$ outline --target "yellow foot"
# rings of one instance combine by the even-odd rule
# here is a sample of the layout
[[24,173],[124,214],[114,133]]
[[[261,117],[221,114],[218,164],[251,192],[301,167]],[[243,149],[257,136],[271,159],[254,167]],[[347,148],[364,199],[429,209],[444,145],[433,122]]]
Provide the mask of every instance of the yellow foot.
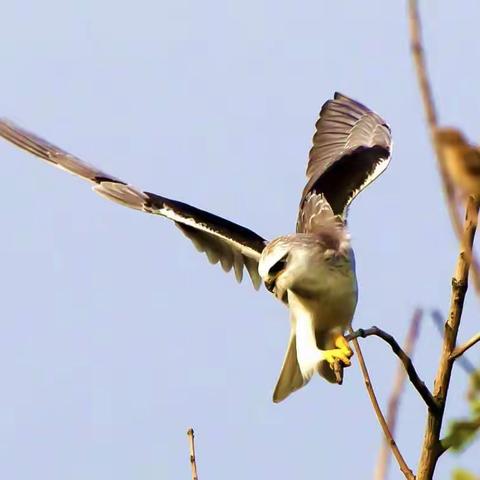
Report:
[[336,349],[332,349],[323,351],[324,360],[328,362],[331,368],[333,369],[336,362],[340,362],[347,367],[351,365],[351,363],[348,356],[343,349],[338,348]]
[[340,335],[335,338],[334,343],[338,350],[339,348],[349,359],[352,355],[353,357],[353,352],[350,347],[347,341],[343,335]]

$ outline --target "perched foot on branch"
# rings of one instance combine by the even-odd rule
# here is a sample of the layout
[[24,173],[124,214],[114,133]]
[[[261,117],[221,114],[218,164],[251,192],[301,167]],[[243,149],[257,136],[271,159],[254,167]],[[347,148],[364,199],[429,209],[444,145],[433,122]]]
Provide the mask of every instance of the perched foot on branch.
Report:
[[[343,382],[343,371],[344,367],[348,367],[350,365],[350,361],[347,363],[340,359],[336,359],[333,364],[329,363],[330,367],[333,371],[335,375],[336,383],[340,386]],[[353,351],[350,348],[348,342],[342,334],[338,334],[334,339],[334,345],[349,359],[353,355]]]
[[325,350],[321,353],[323,353],[323,360],[327,361],[331,368],[334,369],[334,364],[339,361],[345,368],[351,365],[349,358],[350,355],[351,357],[352,351],[348,356],[344,349],[338,348],[335,349]]
[[334,342],[335,346],[343,352],[346,357],[350,358],[353,356],[353,352],[350,347],[348,342],[344,336],[340,334],[335,338]]

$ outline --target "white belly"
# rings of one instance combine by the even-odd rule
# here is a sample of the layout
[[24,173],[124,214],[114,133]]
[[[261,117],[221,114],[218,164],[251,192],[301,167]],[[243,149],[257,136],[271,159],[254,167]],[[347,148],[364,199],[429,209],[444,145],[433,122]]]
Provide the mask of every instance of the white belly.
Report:
[[308,289],[299,288],[294,290],[295,298],[292,304],[289,300],[290,308],[294,316],[301,315],[307,315],[311,317],[316,331],[327,330],[338,327],[344,330],[351,324],[357,301],[357,285],[355,275],[353,271],[344,272],[330,271],[322,272],[316,279],[316,281],[308,280]]

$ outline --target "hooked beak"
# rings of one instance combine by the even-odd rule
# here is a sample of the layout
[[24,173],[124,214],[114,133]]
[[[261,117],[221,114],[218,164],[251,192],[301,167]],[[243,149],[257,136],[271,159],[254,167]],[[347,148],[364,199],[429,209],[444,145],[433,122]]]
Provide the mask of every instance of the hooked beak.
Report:
[[274,293],[275,283],[276,283],[276,279],[278,275],[277,275],[273,277],[268,277],[264,282],[265,286],[269,292]]
[[286,267],[288,252],[271,267],[265,280],[264,281],[265,286],[274,296],[278,297],[277,281],[278,277],[285,271]]
[[288,297],[287,290],[279,290],[277,283],[277,279],[283,271],[281,271],[273,276],[269,276],[264,282],[266,288],[270,292],[279,300],[285,303],[288,303]]

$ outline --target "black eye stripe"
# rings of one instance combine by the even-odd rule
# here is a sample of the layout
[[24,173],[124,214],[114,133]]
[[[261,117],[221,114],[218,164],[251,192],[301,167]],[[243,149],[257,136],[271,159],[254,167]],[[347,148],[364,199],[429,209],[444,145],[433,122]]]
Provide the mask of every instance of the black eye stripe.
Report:
[[287,253],[272,266],[269,270],[268,275],[270,276],[274,276],[281,272],[281,271],[285,269],[286,266],[288,253]]

